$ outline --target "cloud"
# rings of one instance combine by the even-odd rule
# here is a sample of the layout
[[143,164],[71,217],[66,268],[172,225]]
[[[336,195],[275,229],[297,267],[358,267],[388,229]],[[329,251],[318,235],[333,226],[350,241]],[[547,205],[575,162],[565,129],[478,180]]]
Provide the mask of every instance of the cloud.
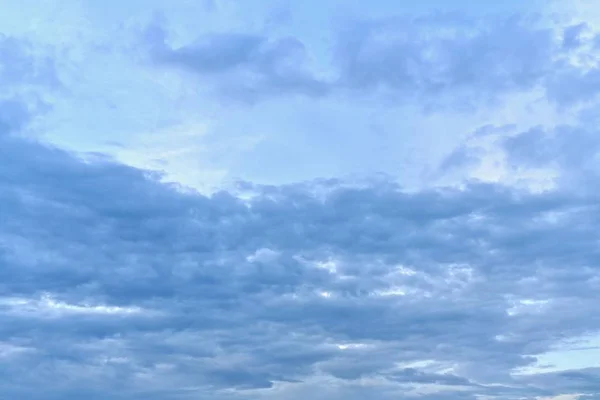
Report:
[[[454,13],[430,13],[420,16],[403,15],[346,21],[344,29],[327,32],[334,37],[332,49],[322,49],[323,43],[305,43],[300,36],[282,35],[269,30],[259,33],[228,31],[201,34],[193,41],[179,45],[171,45],[165,22],[155,22],[146,28],[143,41],[154,64],[186,71],[201,80],[194,80],[199,86],[207,87],[228,98],[252,102],[275,96],[302,95],[313,97],[333,96],[337,98],[377,98],[391,104],[417,104],[431,112],[450,108],[456,111],[472,111],[482,106],[490,107],[506,101],[511,96],[544,92],[550,102],[563,108],[595,99],[598,49],[594,47],[597,34],[586,22],[564,26],[535,15],[502,16],[464,16]],[[315,55],[325,53],[331,59],[319,59],[330,78],[322,78],[310,64]]]
[[549,80],[548,87],[548,97],[560,105],[567,106],[573,104],[583,103],[595,99],[600,85],[600,70],[595,67],[589,69],[585,69],[570,67],[564,67],[554,76]]
[[542,387],[559,387],[563,393],[576,393],[572,395],[575,398],[596,398],[600,390],[598,383],[598,368],[591,368],[581,370],[560,372],[556,373],[540,374],[532,379],[536,384]]
[[51,86],[59,84],[55,63],[53,58],[49,56],[39,56],[40,50],[27,41],[0,33],[0,82],[5,92],[26,86]]
[[[536,192],[497,183],[469,181],[459,187],[427,188],[408,191],[390,178],[361,183],[326,179],[283,185],[263,185],[247,182],[209,196],[161,181],[162,174],[121,164],[108,157],[71,152],[24,135],[40,112],[29,96],[29,85],[46,88],[54,70],[25,45],[1,39],[2,80],[16,84],[0,103],[0,373],[0,392],[10,398],[51,399],[307,398],[344,398],[497,399],[597,397],[598,368],[519,374],[564,340],[598,333],[598,195],[592,190],[599,182],[594,162],[598,148],[592,106],[573,123],[529,128],[487,125],[468,138],[492,142],[511,172],[524,168],[557,168],[563,178],[551,189]],[[354,25],[339,39],[336,57],[339,79],[324,83],[306,65],[310,53],[299,38],[226,32],[201,35],[196,42],[174,46],[160,25],[151,26],[145,39],[154,63],[188,71],[218,94],[249,101],[294,94],[318,96],[366,95],[378,90],[431,107],[492,102],[509,93],[543,88],[554,102],[573,106],[593,101],[592,92],[570,97],[561,88],[575,64],[555,57],[572,55],[592,42],[585,27],[577,24],[556,32],[519,19],[464,19],[444,14],[414,19],[386,19]],[[481,158],[468,142],[453,153],[443,167],[470,168]]]
[[[76,393],[92,397],[153,394],[158,398],[176,398],[187,387],[191,396],[207,391],[227,399],[227,390],[255,391],[257,397],[267,396],[269,390],[304,390],[315,379],[331,379],[347,389],[361,380],[374,380],[397,394],[409,387],[445,393],[452,398],[469,398],[471,392],[496,396],[514,389],[522,396],[564,393],[578,377],[561,374],[561,381],[515,380],[510,371],[531,363],[558,339],[600,330],[600,319],[593,317],[597,290],[596,197],[555,191],[535,195],[489,184],[473,184],[464,189],[429,190],[408,194],[392,183],[378,182],[354,187],[331,181],[281,186],[240,185],[240,190],[254,195],[246,201],[233,192],[221,192],[208,197],[161,183],[151,173],[100,159],[90,161],[34,141],[5,134],[1,139],[0,200],[6,213],[0,225],[1,305],[0,343],[10,351],[4,353],[2,393],[34,399],[40,386],[54,398],[68,398]],[[587,383],[576,390],[591,394],[596,388]]]
[[206,85],[215,79],[220,79],[215,89],[221,95],[246,102],[254,102],[267,96],[300,95],[319,97],[327,93],[329,86],[309,69],[309,57],[304,44],[297,37],[289,36],[271,38],[260,34],[228,32],[222,33],[209,33],[198,37],[194,42],[174,47],[168,43],[166,30],[160,23],[156,22],[146,29],[145,36],[146,45],[149,46],[151,59],[159,65],[175,67],[204,78],[201,82]]
[[551,181],[551,185],[578,191],[585,190],[597,179],[599,172],[596,162],[600,153],[600,144],[594,118],[587,118],[584,113],[582,117],[576,119],[573,124],[564,124],[546,127],[539,125],[520,131],[514,127],[507,128],[495,127],[492,134],[482,136],[475,132],[445,157],[439,167],[439,175],[447,175],[456,171],[474,171],[490,163],[490,159],[496,162],[496,167],[504,174],[514,177],[521,175],[527,178],[527,173],[533,171],[539,172],[539,176],[532,175],[532,180],[524,179],[525,186],[535,185],[536,179]]
[[23,129],[30,123],[33,117],[49,110],[50,105],[44,95],[62,87],[60,81],[54,60],[46,49],[38,48],[25,40],[0,33],[0,87],[2,91],[0,95],[0,136]]
[[526,90],[535,87],[551,71],[555,49],[551,30],[531,19],[523,18],[468,18],[445,14],[433,14],[428,16],[395,18],[369,21],[352,26],[343,32],[337,45],[336,61],[340,68],[342,85],[361,91],[381,90],[390,93],[392,97],[437,104],[453,101],[457,105],[466,101],[468,106],[481,102],[489,102],[508,92]]
[[349,25],[339,36],[334,59],[339,71],[340,87],[351,89],[354,94],[375,93],[393,101],[416,102],[431,111],[450,107],[456,110],[472,110],[506,101],[509,95],[544,92],[548,101],[563,108],[589,102],[595,99],[599,80],[597,39],[600,35],[585,22],[564,26],[533,15],[470,17],[454,14],[432,13],[421,17],[409,16],[369,20]]
[[18,131],[26,126],[29,122],[31,118],[31,114],[26,104],[18,99],[12,98],[14,99],[8,99],[0,100],[0,135],[9,134],[7,133]]
[[578,24],[569,26],[564,29],[563,34],[563,47],[570,50],[577,48],[583,44],[582,36],[585,31],[589,29],[588,25],[585,23],[580,23]]
[[588,164],[592,165],[600,146],[595,129],[588,129],[584,126],[559,126],[548,132],[538,127],[505,139],[504,144],[510,162],[520,165],[533,166],[546,166],[550,164],[555,164],[568,171],[578,170],[579,173]]

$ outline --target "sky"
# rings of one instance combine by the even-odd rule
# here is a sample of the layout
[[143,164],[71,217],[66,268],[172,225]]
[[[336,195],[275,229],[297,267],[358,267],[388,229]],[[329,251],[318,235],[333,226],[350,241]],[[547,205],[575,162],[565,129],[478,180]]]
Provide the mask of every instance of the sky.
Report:
[[600,3],[594,0],[509,0],[502,2],[467,0],[302,0],[103,0],[0,0],[0,335],[0,399],[289,400],[311,399],[518,400],[600,400],[600,232],[600,116]]

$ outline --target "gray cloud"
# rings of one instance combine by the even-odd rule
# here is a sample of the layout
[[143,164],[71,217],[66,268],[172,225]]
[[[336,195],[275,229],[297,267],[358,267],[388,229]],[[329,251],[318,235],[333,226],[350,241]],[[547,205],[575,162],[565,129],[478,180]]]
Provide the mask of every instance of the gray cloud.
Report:
[[31,118],[31,113],[26,104],[16,98],[0,100],[0,135],[4,135],[13,132],[18,131],[26,126]]
[[[515,390],[521,396],[561,392],[572,387],[565,383],[514,380],[509,371],[535,361],[526,355],[541,353],[564,335],[575,336],[600,329],[600,318],[593,318],[597,288],[597,197],[558,191],[535,195],[493,185],[472,185],[464,190],[433,190],[407,194],[390,182],[351,188],[334,181],[282,186],[240,185],[240,190],[254,193],[253,200],[243,201],[233,193],[223,192],[207,197],[159,183],[153,174],[104,160],[84,161],[72,154],[9,134],[2,136],[0,182],[3,215],[0,225],[1,302],[0,349],[10,362],[3,363],[2,393],[36,399],[38,387],[44,387],[50,398],[117,396],[175,398],[210,393],[227,398],[227,389],[236,389],[243,398],[249,389],[257,399],[283,386],[301,393],[314,379],[327,377],[350,389],[360,379],[379,379],[395,394],[405,387],[435,386],[452,398],[471,398],[473,393],[495,396]],[[430,359],[454,369],[452,373],[437,372],[431,367],[400,367],[396,364]],[[519,304],[523,298],[546,302],[536,307]],[[11,114],[16,128],[25,114]],[[504,384],[504,392],[484,385],[491,383]],[[586,384],[577,390],[592,393],[595,388]]]
[[396,97],[414,99],[427,102],[444,102],[452,99],[457,103],[467,101],[469,107],[480,101],[488,102],[509,91],[524,90],[534,87],[550,72],[555,49],[551,31],[528,19],[505,18],[470,19],[451,15],[435,14],[427,17],[394,18],[369,22],[354,26],[343,34],[338,45],[337,59],[340,66],[342,82],[349,87],[361,90],[382,90],[390,92]]
[[548,98],[563,106],[588,102],[595,99],[600,88],[600,70],[597,68],[585,69],[581,69],[570,66],[565,66],[561,68],[557,68],[557,73],[549,78],[547,88]]
[[5,95],[8,90],[12,90],[26,86],[34,86],[38,85],[47,86],[54,86],[59,84],[55,63],[53,58],[48,55],[44,56],[40,56],[40,51],[27,41],[9,36],[0,33],[0,85],[3,87]]
[[262,35],[243,33],[218,33],[208,34],[198,37],[195,42],[179,47],[173,47],[168,44],[166,31],[160,24],[156,23],[147,28],[145,33],[146,43],[149,47],[151,58],[160,65],[171,66],[194,73],[201,77],[206,78],[203,83],[210,86],[210,82],[219,79],[215,89],[217,93],[231,99],[253,102],[268,96],[292,95],[321,96],[327,93],[328,85],[309,70],[307,50],[302,42],[294,37],[270,38]]
[[581,46],[584,41],[582,38],[582,34],[590,27],[585,23],[580,23],[578,24],[572,25],[565,28],[563,32],[563,47],[570,50],[575,49]]
[[[472,110],[501,101],[509,94],[526,92],[533,89],[545,91],[549,100],[562,108],[591,101],[596,98],[599,76],[597,68],[588,62],[598,55],[593,32],[585,22],[560,28],[548,26],[537,16],[490,17],[470,18],[449,14],[438,14],[418,17],[394,17],[353,24],[340,35],[334,60],[339,70],[341,87],[353,89],[353,93],[378,93],[396,101],[415,101],[431,111],[441,108],[451,107],[457,110]],[[557,40],[557,29],[562,30],[562,38]]]
[[46,49],[39,49],[27,41],[0,33],[0,87],[2,91],[0,95],[0,136],[9,132],[18,131],[26,127],[34,115],[38,115],[49,110],[50,105],[44,98],[43,94],[59,89],[61,85],[54,59],[50,55]]
[[280,37],[237,32],[208,34],[198,37],[196,41],[176,48],[169,45],[165,28],[157,23],[146,28],[144,41],[154,62],[163,66],[172,66],[195,74],[204,79],[201,84],[215,89],[227,98],[253,102],[268,97],[293,94],[316,96],[330,95],[348,97],[376,95],[387,102],[415,102],[430,111],[449,108],[466,111],[501,102],[510,94],[527,92],[536,89],[545,91],[550,101],[562,107],[593,100],[597,91],[598,72],[595,67],[585,68],[572,60],[576,53],[583,51],[588,59],[595,52],[589,26],[583,23],[557,28],[548,26],[537,16],[516,16],[464,17],[453,14],[436,13],[418,17],[405,16],[366,20],[346,24],[346,28],[337,33],[331,56],[330,74],[336,78],[325,81],[310,70],[307,63],[313,50],[296,37]]
[[511,167],[515,169],[522,168],[549,168],[558,172],[557,183],[564,187],[569,187],[573,190],[589,190],[589,186],[597,177],[600,172],[597,164],[600,148],[597,129],[593,125],[583,122],[579,125],[569,126],[558,126],[551,129],[545,129],[537,127],[503,139],[502,146],[506,154]]
[[[205,196],[160,182],[160,175],[97,157],[93,161],[20,135],[36,113],[26,97],[15,95],[0,101],[0,391],[10,398],[46,399],[99,398],[131,399],[242,398],[369,398],[475,399],[478,394],[503,399],[556,395],[574,391],[597,397],[596,369],[516,377],[511,374],[563,339],[600,331],[600,318],[597,314],[599,197],[592,191],[573,190],[567,185],[537,194],[493,184],[470,183],[466,188],[406,191],[392,182],[376,181],[361,186],[335,180],[276,186],[240,183],[238,190]],[[342,87],[368,91],[379,85],[415,96],[436,96],[479,88],[484,99],[517,88],[530,88],[543,80],[551,47],[544,29],[528,29],[513,20],[488,27],[459,20],[435,17],[396,33],[397,25],[361,26],[362,39],[349,35],[341,50]],[[274,40],[243,34],[208,35],[196,44],[175,49],[168,46],[160,29],[148,33],[156,61],[193,70],[201,76],[255,77],[246,92],[264,95],[283,87],[290,93],[306,92],[316,81],[285,62],[306,51],[296,39]],[[552,130],[534,129],[500,140],[511,163],[536,166],[556,163],[566,171],[586,171],[597,148],[594,130],[564,126]],[[351,51],[366,51],[381,29],[391,29],[403,40],[377,42],[373,53],[394,70],[390,74],[368,58],[355,58]],[[37,81],[34,57],[20,69],[7,69],[12,80]],[[448,39],[438,31],[425,35],[427,24],[445,24],[456,37]],[[431,51],[445,63],[438,72],[428,58]],[[22,52],[4,43],[11,58],[18,60]],[[402,38],[405,34],[418,39],[421,48]],[[459,154],[450,164],[462,163],[469,154]],[[597,177],[590,173],[586,178],[597,185]],[[520,58],[531,52],[540,59]]]

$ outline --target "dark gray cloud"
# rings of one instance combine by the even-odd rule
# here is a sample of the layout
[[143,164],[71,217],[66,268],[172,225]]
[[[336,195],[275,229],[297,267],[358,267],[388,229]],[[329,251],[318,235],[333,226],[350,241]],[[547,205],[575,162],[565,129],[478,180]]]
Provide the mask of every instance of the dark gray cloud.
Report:
[[[561,338],[600,330],[600,318],[594,317],[598,277],[597,220],[598,200],[595,195],[556,191],[536,195],[489,184],[473,184],[463,190],[451,189],[407,193],[392,183],[381,182],[353,188],[335,180],[284,186],[240,185],[240,190],[254,195],[245,202],[234,193],[223,192],[207,197],[158,182],[156,175],[106,160],[85,161],[76,155],[7,133],[0,138],[0,200],[3,212],[0,221],[0,356],[4,358],[0,391],[13,397],[40,398],[39,388],[44,387],[46,398],[190,398],[208,393],[214,396],[268,397],[271,389],[301,393],[316,384],[313,379],[333,379],[344,391],[361,392],[355,385],[362,379],[379,381],[371,388],[374,399],[428,387],[445,390],[440,396],[456,399],[482,394],[504,398],[563,393],[571,389],[590,394],[597,390],[591,382],[577,386],[578,375],[561,375],[560,380],[516,379],[509,372],[536,360],[528,356],[542,353]],[[26,121],[27,113],[11,112],[7,103],[5,125],[16,129]],[[436,360],[436,366],[409,366],[415,361]]]
[[360,90],[382,90],[395,97],[441,104],[450,101],[468,106],[494,100],[508,91],[525,90],[534,87],[551,71],[555,47],[550,29],[541,27],[534,19],[507,18],[487,18],[473,19],[444,14],[435,14],[424,17],[393,18],[368,22],[353,26],[342,34],[338,44],[337,61],[340,67],[342,83],[346,86]]
[[533,89],[539,89],[547,93],[548,100],[562,107],[588,102],[595,99],[599,81],[597,68],[591,60],[598,55],[593,32],[585,22],[564,27],[550,26],[536,16],[494,16],[470,18],[454,14],[437,13],[419,17],[395,17],[368,21],[351,25],[341,34],[336,47],[335,63],[338,67],[341,87],[350,88],[356,93],[379,93],[392,100],[415,101],[429,110],[450,107],[455,109],[472,110],[501,101],[510,93],[524,93]]
[[[514,127],[503,127],[499,141],[512,166],[558,166],[566,177],[556,189],[538,194],[494,184],[470,183],[464,187],[407,192],[391,181],[374,181],[360,186],[332,179],[277,187],[241,182],[237,190],[206,196],[161,182],[158,173],[133,168],[102,157],[86,158],[21,135],[39,110],[17,86],[0,104],[0,394],[14,399],[113,399],[274,398],[475,399],[483,395],[498,399],[532,398],[576,392],[597,397],[597,370],[591,369],[522,376],[512,375],[516,368],[528,366],[562,339],[599,332],[600,318],[597,312],[599,199],[594,190],[574,190],[567,177],[585,177],[587,183],[598,184],[594,160],[598,148],[593,125],[536,128],[513,135]],[[382,87],[410,96],[441,97],[454,93],[458,99],[492,99],[495,95],[543,84],[555,46],[548,31],[514,19],[490,24],[443,16],[411,21],[359,25],[340,42],[340,80],[335,89],[368,91]],[[170,48],[160,27],[147,31],[155,61],[188,69],[209,79],[226,77],[221,94],[233,88],[250,100],[277,92],[321,95],[327,86],[299,67],[307,51],[297,39],[274,39],[244,34],[209,35],[188,46]],[[52,68],[6,38],[1,43],[6,82],[50,82]],[[466,150],[458,150],[447,166],[468,165],[472,160]],[[577,47],[580,29],[565,32],[565,52]],[[494,129],[487,127],[476,134],[488,137]]]
[[[321,96],[328,94],[345,97],[362,97],[374,95],[392,104],[414,102],[430,111],[449,108],[465,111],[492,105],[507,99],[507,95],[539,89],[547,93],[548,100],[563,108],[595,99],[599,81],[596,67],[583,67],[595,53],[593,32],[587,24],[581,23],[564,27],[550,26],[538,16],[501,16],[467,17],[454,14],[434,13],[429,15],[393,17],[356,21],[335,34],[333,49],[319,48],[325,44],[311,43],[312,48],[305,45],[299,38],[235,32],[201,35],[196,41],[176,48],[169,45],[164,24],[153,24],[145,32],[145,45],[149,46],[152,59],[160,65],[178,67],[204,78],[201,84],[210,87],[216,86],[217,92],[239,100],[254,101],[267,97],[294,94]],[[328,72],[333,78],[327,81],[319,78],[307,65],[314,51],[328,53],[331,58]]]
[[198,37],[194,42],[178,47],[173,47],[168,44],[166,31],[160,23],[154,23],[145,30],[146,45],[149,46],[151,58],[158,64],[176,67],[196,74],[205,79],[200,83],[211,87],[211,80],[219,79],[215,89],[220,95],[224,95],[228,98],[252,102],[268,96],[294,95],[321,96],[327,93],[328,85],[317,77],[309,68],[307,50],[300,40],[291,36],[276,38],[270,38],[262,35],[243,33],[212,33]]

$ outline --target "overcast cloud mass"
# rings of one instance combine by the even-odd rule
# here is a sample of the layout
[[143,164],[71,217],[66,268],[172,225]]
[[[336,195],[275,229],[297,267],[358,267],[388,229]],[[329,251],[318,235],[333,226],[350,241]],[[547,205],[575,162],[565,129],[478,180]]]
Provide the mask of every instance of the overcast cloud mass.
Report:
[[65,0],[0,1],[0,398],[36,400],[114,399],[321,400],[404,399],[427,400],[599,400],[600,396],[600,94],[600,2],[589,0],[508,0],[500,4],[473,0],[269,1]]

